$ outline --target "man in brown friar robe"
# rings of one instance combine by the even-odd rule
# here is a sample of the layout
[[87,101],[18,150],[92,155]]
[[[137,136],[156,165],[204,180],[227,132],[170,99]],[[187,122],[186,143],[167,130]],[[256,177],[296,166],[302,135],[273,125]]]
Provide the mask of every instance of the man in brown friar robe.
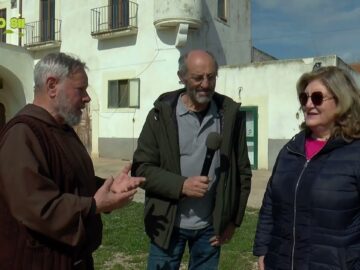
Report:
[[125,168],[114,180],[112,176],[106,180],[95,177],[91,158],[71,126],[78,124],[86,103],[91,102],[87,91],[88,81],[83,62],[63,53],[48,54],[36,64],[34,72],[35,87],[33,104],[26,105],[0,132],[0,270],[42,270],[93,269],[92,252],[101,244],[102,226],[100,214],[123,206],[132,200],[137,188],[145,179],[127,176],[131,166]]

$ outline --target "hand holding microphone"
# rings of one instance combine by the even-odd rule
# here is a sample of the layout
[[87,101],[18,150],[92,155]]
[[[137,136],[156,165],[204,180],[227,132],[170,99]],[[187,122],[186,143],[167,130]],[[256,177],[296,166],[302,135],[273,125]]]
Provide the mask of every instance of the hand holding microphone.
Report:
[[208,189],[209,181],[208,175],[215,152],[220,148],[222,138],[221,138],[220,134],[216,133],[217,132],[213,132],[208,135],[206,142],[207,149],[201,173],[201,176],[195,176],[189,177],[185,180],[182,191],[182,194],[188,197],[192,197],[199,198],[203,197],[206,193]]
[[209,182],[209,178],[205,176],[191,176],[193,177],[188,177],[184,182],[182,190],[182,194],[188,197],[199,198],[203,197],[207,191]]

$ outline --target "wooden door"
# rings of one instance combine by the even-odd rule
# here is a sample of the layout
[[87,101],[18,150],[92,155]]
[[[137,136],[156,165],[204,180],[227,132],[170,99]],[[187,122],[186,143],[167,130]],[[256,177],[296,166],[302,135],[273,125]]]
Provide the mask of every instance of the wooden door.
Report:
[[74,127],[74,129],[82,142],[85,146],[89,154],[91,153],[91,146],[92,148],[91,139],[91,126],[90,109],[90,105],[89,107],[88,103],[83,111],[82,118],[80,122],[77,126]]

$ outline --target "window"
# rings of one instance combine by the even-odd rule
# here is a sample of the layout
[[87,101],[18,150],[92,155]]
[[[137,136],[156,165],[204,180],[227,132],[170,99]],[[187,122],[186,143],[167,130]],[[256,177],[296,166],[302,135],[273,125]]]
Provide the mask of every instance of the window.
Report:
[[0,9],[0,42],[2,42],[6,43],[6,31],[5,33],[6,29],[6,9]]
[[226,22],[228,18],[228,0],[218,0],[218,17],[222,20]]
[[115,29],[129,26],[129,0],[110,0],[109,8],[110,6],[109,15],[109,25],[110,29]]
[[41,0],[40,3],[40,27],[41,41],[48,41],[55,40],[55,0]]
[[140,108],[140,79],[130,79],[128,80],[110,80],[108,83],[108,108]]

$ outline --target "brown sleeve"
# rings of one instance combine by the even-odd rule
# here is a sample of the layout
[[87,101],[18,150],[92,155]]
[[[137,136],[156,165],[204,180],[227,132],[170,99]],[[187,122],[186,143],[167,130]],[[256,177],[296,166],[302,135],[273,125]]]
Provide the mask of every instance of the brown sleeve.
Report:
[[14,218],[29,228],[44,235],[61,242],[74,246],[83,240],[85,236],[85,231],[84,220],[90,215],[95,215],[91,210],[93,197],[82,197],[67,193],[61,194],[56,184],[45,175],[49,175],[48,170],[47,161],[38,140],[29,127],[24,124],[15,124],[5,135],[0,143],[0,196],[2,196]]

